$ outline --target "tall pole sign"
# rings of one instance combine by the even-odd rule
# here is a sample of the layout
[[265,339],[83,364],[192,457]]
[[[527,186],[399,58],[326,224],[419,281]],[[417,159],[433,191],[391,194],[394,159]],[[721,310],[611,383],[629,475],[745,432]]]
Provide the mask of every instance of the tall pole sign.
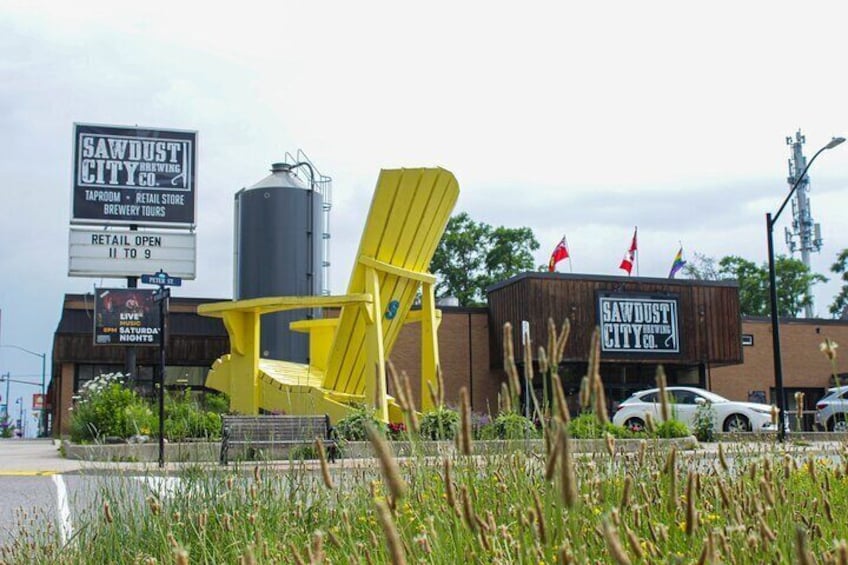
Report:
[[173,227],[195,227],[196,177],[196,131],[135,128],[76,123],[74,127],[74,161],[72,189],[72,224],[98,224]]

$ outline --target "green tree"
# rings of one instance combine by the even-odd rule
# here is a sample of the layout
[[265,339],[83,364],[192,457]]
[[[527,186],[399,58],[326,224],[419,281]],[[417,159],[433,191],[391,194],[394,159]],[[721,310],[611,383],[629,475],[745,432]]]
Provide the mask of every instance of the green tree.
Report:
[[737,256],[725,256],[719,262],[718,274],[720,279],[736,279],[739,284],[740,310],[743,315],[758,316],[768,316],[769,309],[768,271],[752,262]]
[[451,217],[430,265],[430,271],[437,276],[436,297],[454,296],[464,306],[482,304],[485,300],[485,288],[496,282],[534,268],[532,252],[539,248],[539,244],[530,228],[508,228],[500,226],[496,228],[483,222],[475,222],[465,211]]
[[[740,308],[743,315],[758,316],[768,316],[770,311],[768,264],[759,265],[738,256],[725,256],[719,262],[718,279],[737,279],[740,290]],[[812,289],[815,284],[828,281],[825,277],[817,273],[812,273],[802,261],[787,256],[777,256],[775,263],[777,285],[778,311],[781,316],[795,317],[808,305],[813,302]]]
[[829,309],[830,313],[835,317],[839,318],[848,306],[848,249],[843,249],[837,257],[836,261],[831,267],[831,272],[840,275],[843,285],[839,293],[835,298]]

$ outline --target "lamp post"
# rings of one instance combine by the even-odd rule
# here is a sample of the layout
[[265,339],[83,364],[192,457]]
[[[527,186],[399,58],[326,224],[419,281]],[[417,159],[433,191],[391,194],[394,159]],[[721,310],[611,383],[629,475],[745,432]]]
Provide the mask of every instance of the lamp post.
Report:
[[773,236],[774,226],[783,210],[806,175],[808,170],[819,154],[828,149],[832,149],[845,141],[844,137],[836,137],[816,152],[798,177],[778,210],[774,216],[770,213],[766,213],[769,271],[769,284],[771,317],[775,382],[775,390],[777,398],[778,418],[778,441],[784,441],[786,433],[785,422],[785,407],[779,329],[778,304]]
[[[46,367],[46,353],[38,353],[17,345],[9,344],[2,344],[0,347],[13,348],[37,357],[41,357],[41,394],[42,402],[45,403]],[[39,424],[38,433],[39,437],[43,437],[47,433],[44,424],[46,420],[46,411],[43,406],[39,418]]]

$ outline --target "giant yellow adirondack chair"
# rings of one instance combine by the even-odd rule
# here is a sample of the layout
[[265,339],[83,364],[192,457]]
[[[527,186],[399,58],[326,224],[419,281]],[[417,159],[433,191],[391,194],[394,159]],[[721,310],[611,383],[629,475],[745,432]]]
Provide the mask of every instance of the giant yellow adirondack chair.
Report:
[[[207,377],[206,386],[229,394],[232,410],[245,414],[257,414],[260,409],[291,414],[328,414],[333,422],[345,416],[356,402],[372,405],[382,421],[402,421],[399,409],[386,394],[385,364],[403,324],[421,322],[421,394],[423,409],[430,405],[427,382],[435,382],[438,360],[437,329],[441,314],[435,307],[433,278],[428,268],[458,196],[458,184],[452,173],[442,168],[382,170],[373,197],[347,293],[340,296],[265,297],[207,304],[198,307],[198,314],[222,318],[230,339],[231,351],[214,363]],[[297,321],[289,325],[292,329],[309,333],[309,365],[270,359],[260,359],[260,315],[281,311],[316,307],[340,307],[339,318]],[[409,312],[419,288],[423,291],[421,311]]]

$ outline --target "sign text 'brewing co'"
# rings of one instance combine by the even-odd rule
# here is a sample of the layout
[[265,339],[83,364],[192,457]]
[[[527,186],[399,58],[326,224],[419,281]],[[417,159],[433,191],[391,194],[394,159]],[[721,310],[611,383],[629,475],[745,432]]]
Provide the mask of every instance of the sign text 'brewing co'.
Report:
[[674,295],[626,294],[609,292],[597,294],[598,320],[601,333],[601,352],[606,353],[629,354],[680,354],[680,339],[678,309],[678,297]]
[[196,131],[120,127],[88,124],[74,124],[74,167],[71,223],[189,227],[195,226],[195,192]]

